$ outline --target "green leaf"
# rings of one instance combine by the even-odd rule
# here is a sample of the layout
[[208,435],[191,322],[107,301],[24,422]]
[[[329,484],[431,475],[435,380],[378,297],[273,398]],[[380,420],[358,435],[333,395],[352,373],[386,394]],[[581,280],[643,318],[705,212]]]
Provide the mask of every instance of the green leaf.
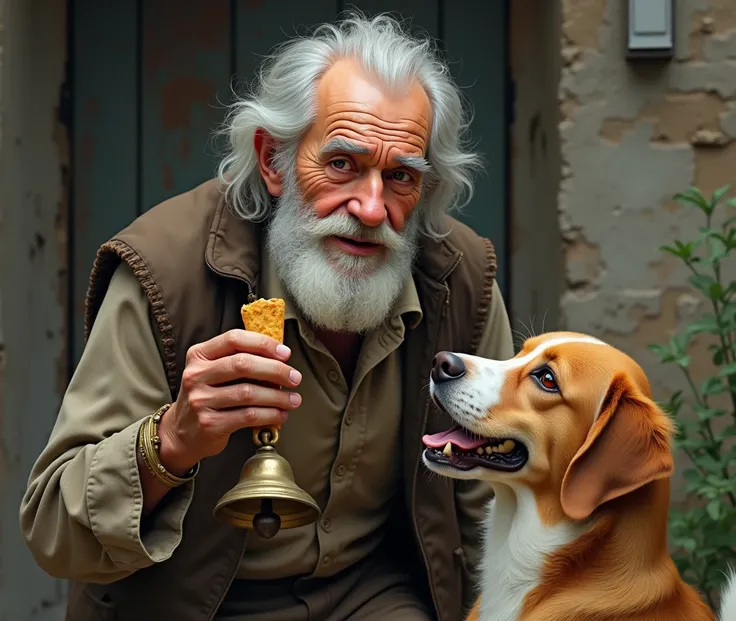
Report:
[[728,377],[736,375],[736,363],[732,363],[725,366],[718,371],[717,376],[720,377]]
[[710,203],[711,211],[713,211],[724,196],[729,192],[731,185],[727,184],[719,188],[714,191]]
[[720,533],[716,532],[709,535],[709,540],[714,547],[721,548],[731,548],[734,544],[734,538],[735,536],[733,532]]
[[710,501],[707,505],[707,511],[709,516],[714,520],[718,520],[721,514],[721,503],[719,499],[715,499]]
[[659,358],[661,363],[667,363],[674,362],[675,356],[672,352],[671,348],[665,345],[657,344],[650,344],[647,348],[651,351]]
[[718,299],[718,297],[713,297],[711,293],[715,291],[719,296],[722,292],[722,286],[711,276],[708,274],[698,273],[690,276],[689,281],[691,285],[697,289],[707,297],[713,299]]
[[709,259],[711,264],[714,265],[720,263],[728,254],[728,243],[714,236],[710,242],[710,254]]
[[686,333],[691,336],[702,333],[713,334],[718,334],[721,329],[717,317],[711,313],[709,313],[701,317],[700,320],[692,322],[686,329]]
[[683,472],[683,478],[686,482],[691,483],[691,482],[696,483],[700,483],[701,479],[700,475],[698,471],[694,469],[689,469]]
[[701,383],[699,390],[700,394],[706,396],[711,396],[723,393],[727,390],[722,381],[722,380],[717,377],[706,377]]
[[[725,231],[736,221],[736,216],[732,216],[725,221],[722,226],[722,230]],[[733,198],[726,201],[726,205],[730,207],[736,207],[736,198]]]
[[[676,446],[683,449],[698,450],[704,449],[709,447],[710,443],[698,437],[689,437],[683,434],[676,439]],[[700,465],[696,456],[695,461]]]
[[705,214],[710,214],[711,210],[710,204],[699,189],[691,186],[686,192],[676,194],[673,199],[686,205],[689,204],[701,209]]
[[687,262],[692,258],[696,249],[696,242],[688,242],[684,244],[677,239],[674,246],[660,246],[660,251],[671,254]]
[[698,417],[701,421],[705,422],[718,417],[723,416],[726,412],[726,410],[719,408],[714,408],[697,405],[695,409],[698,415]]
[[721,461],[717,460],[710,455],[706,453],[696,456],[695,460],[699,466],[708,472],[719,472],[722,467]]

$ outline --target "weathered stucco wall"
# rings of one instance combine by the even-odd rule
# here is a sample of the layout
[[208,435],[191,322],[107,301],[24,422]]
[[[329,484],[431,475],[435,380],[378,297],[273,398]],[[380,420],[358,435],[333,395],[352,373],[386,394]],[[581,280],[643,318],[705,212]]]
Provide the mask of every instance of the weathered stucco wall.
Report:
[[0,435],[0,621],[49,621],[62,618],[67,585],[41,572],[21,538],[18,511],[31,466],[45,444],[55,420],[66,379],[66,185],[68,181],[68,148],[59,110],[64,91],[66,52],[66,2],[57,0],[0,0],[1,19],[3,24],[0,99],[3,132],[0,136],[0,285],[5,363],[0,380]]
[[[669,61],[625,61],[626,3],[619,0],[563,0],[561,102],[562,181],[559,198],[560,225],[564,241],[566,290],[561,301],[561,320],[566,327],[597,335],[633,355],[648,371],[657,398],[663,398],[683,383],[677,368],[661,366],[647,350],[648,343],[666,341],[690,314],[698,312],[698,300],[685,280],[688,276],[673,257],[665,258],[657,248],[681,236],[694,236],[702,222],[696,211],[683,209],[671,197],[693,183],[707,195],[724,184],[736,182],[736,4],[731,0],[681,0],[676,3],[676,55]],[[708,352],[700,346],[693,363],[699,375],[709,371]]]
[[[4,416],[4,385],[5,363],[5,350],[3,330],[2,299],[2,278],[0,278],[0,421],[2,421]],[[3,45],[4,25],[3,16],[4,2],[0,1],[0,75],[2,75],[3,61]],[[0,240],[3,236],[3,219],[4,205],[0,202]],[[0,113],[0,145],[2,145],[3,116]],[[0,82],[0,104],[3,100],[4,96],[2,79]],[[5,267],[0,265],[0,275]]]

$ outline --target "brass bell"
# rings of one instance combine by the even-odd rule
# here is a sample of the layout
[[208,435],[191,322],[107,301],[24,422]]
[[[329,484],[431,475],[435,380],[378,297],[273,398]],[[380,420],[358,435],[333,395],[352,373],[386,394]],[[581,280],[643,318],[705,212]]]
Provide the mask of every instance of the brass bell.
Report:
[[318,519],[320,510],[315,500],[295,483],[293,471],[287,460],[278,453],[273,445],[278,441],[278,429],[271,427],[253,429],[254,441],[258,447],[257,452],[244,464],[238,483],[221,497],[214,510],[214,515],[218,520],[240,528],[252,528],[259,536],[269,539],[276,535],[281,528],[289,529],[312,523]]

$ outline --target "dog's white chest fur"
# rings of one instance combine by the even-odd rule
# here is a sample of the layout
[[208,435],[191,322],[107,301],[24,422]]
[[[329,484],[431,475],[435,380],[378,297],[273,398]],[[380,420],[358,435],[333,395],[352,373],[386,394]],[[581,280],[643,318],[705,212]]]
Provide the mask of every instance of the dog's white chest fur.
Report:
[[490,505],[485,523],[484,550],[481,565],[481,577],[480,590],[481,594],[480,621],[517,621],[526,595],[539,584],[541,572],[546,556],[572,541],[579,536],[584,527],[578,524],[564,523],[553,526],[544,525],[540,520],[532,492],[526,488],[520,487],[513,490],[506,485],[494,484],[496,496]]

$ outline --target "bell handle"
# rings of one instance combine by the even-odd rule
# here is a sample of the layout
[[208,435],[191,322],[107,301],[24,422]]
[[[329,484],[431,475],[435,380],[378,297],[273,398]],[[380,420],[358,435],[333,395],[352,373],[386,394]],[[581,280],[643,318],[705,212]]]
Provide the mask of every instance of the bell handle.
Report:
[[279,439],[279,431],[278,427],[271,425],[273,426],[254,427],[252,431],[253,435],[253,441],[257,447],[266,446],[271,446],[277,443]]

